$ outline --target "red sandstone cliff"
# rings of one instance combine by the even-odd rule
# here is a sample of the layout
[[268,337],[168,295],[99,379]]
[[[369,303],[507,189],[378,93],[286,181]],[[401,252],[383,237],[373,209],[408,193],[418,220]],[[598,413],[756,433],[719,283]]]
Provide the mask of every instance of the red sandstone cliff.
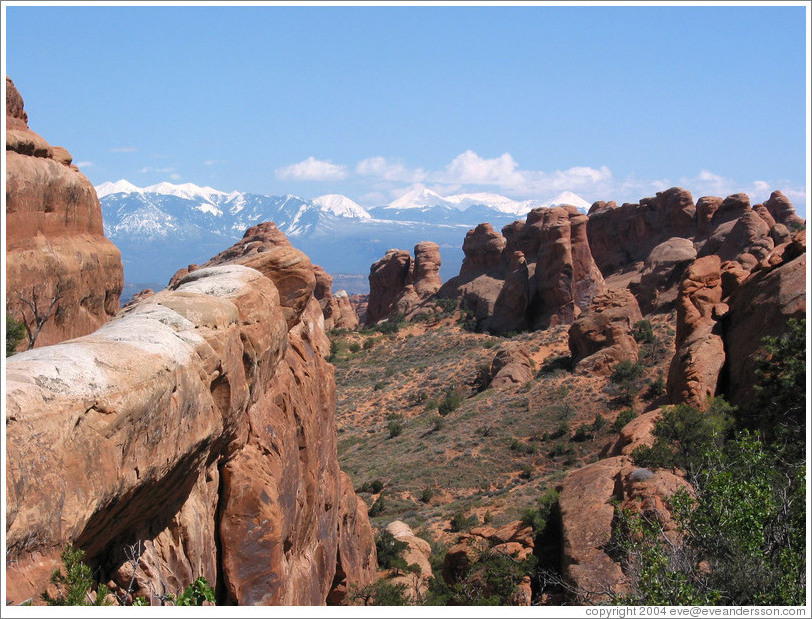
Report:
[[[6,136],[6,287],[7,311],[34,331],[36,327],[32,304],[36,304],[39,316],[48,318],[36,339],[35,346],[44,346],[93,332],[118,312],[123,283],[123,267],[119,250],[103,234],[101,207],[92,184],[71,162],[71,156],[64,148],[51,146],[40,136],[29,129],[22,98],[11,80],[6,76],[7,127]],[[19,346],[26,349],[27,339]]]
[[[246,233],[264,251],[252,252],[245,240],[166,289],[130,307],[91,335],[12,356],[7,365],[7,597],[19,602],[43,591],[64,544],[70,542],[86,550],[88,561],[121,593],[134,575],[136,595],[176,592],[201,575],[217,588],[220,604],[324,604],[338,574],[345,586],[372,583],[377,565],[375,547],[365,507],[340,472],[336,455],[335,384],[320,305],[313,295],[315,280],[310,262],[269,223]],[[143,549],[135,574],[126,555],[131,546]]]

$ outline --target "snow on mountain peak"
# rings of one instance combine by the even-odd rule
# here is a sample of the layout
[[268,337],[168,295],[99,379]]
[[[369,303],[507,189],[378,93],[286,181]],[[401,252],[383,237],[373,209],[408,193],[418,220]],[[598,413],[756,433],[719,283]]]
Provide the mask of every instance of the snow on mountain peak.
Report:
[[573,206],[586,213],[591,206],[591,204],[576,194],[570,191],[564,191],[547,203],[548,206],[557,206],[565,204]]
[[312,202],[328,212],[340,217],[346,217],[360,219],[371,219],[371,215],[362,207],[347,197],[339,194],[328,194],[313,199]]
[[387,206],[382,208],[397,209],[422,208],[429,206],[435,206],[448,203],[445,199],[437,193],[423,186],[417,186],[392,202]]
[[115,182],[107,182],[95,187],[98,198],[100,199],[104,196],[117,193],[136,193],[144,191],[126,180],[122,179]]

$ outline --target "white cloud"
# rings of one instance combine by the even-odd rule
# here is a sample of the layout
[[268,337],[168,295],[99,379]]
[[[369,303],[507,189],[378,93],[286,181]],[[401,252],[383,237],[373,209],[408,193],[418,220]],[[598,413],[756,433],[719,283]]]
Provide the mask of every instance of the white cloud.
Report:
[[328,161],[318,160],[311,156],[301,162],[276,169],[275,173],[277,178],[281,180],[333,181],[344,180],[348,174],[346,166],[334,164]]
[[138,148],[129,146],[125,146],[123,147],[116,147],[110,148],[110,152],[117,153],[126,153],[137,152]]
[[454,158],[446,167],[444,171],[434,175],[434,180],[445,183],[484,185],[494,185],[504,187],[513,187],[522,185],[524,181],[522,173],[518,171],[518,164],[509,153],[505,153],[499,157],[492,159],[486,159],[481,157],[473,151],[468,150]]
[[392,161],[380,156],[377,156],[360,161],[356,166],[356,173],[363,176],[373,177],[381,180],[388,181],[413,183],[423,181],[426,177],[426,172],[421,168],[410,169],[400,162]]
[[74,162],[74,166],[75,165],[80,168],[88,168],[95,167],[95,163],[88,161],[83,161],[81,162]]
[[170,179],[173,180],[179,180],[181,177],[181,175],[176,173],[174,173],[170,175]]
[[204,161],[203,160],[203,165],[208,166],[212,166],[225,163],[227,162],[225,160],[213,159],[208,159]]

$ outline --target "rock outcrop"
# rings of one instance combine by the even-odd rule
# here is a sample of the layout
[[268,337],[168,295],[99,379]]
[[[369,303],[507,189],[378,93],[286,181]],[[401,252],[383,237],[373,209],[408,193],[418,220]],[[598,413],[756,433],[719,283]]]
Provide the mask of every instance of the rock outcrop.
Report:
[[611,290],[594,298],[589,309],[572,324],[568,333],[568,341],[574,369],[578,373],[593,373],[607,375],[611,373],[614,365],[621,361],[637,362],[638,358],[638,345],[632,333],[635,324],[643,319],[634,295],[628,290]]
[[407,545],[400,556],[405,560],[407,566],[416,565],[418,569],[416,573],[405,573],[391,576],[388,580],[393,584],[402,584],[405,588],[405,595],[412,600],[418,600],[426,593],[433,575],[430,559],[431,555],[431,545],[425,540],[416,536],[410,527],[402,521],[394,521],[385,526],[385,530],[391,534],[396,540]]
[[[104,236],[100,204],[92,184],[72,162],[71,156],[65,148],[51,146],[40,136],[29,129],[22,98],[11,80],[6,76],[7,129],[6,136],[6,289],[7,309],[17,320],[25,323],[32,333],[36,331],[38,319],[45,321],[34,342],[37,347],[52,344],[93,332],[117,313],[123,285],[123,266],[119,250]],[[20,346],[21,350],[28,347],[27,339]]]
[[662,243],[654,248],[644,262],[639,282],[634,282],[629,286],[637,298],[641,313],[645,315],[656,312],[664,312],[673,309],[685,269],[696,257],[697,253],[693,243],[689,238],[674,237]]
[[458,276],[449,280],[437,294],[441,297],[459,299],[473,315],[480,329],[493,332],[505,332],[530,328],[543,329],[561,324],[570,324],[604,288],[604,280],[593,259],[587,237],[587,217],[571,206],[538,208],[531,211],[524,222],[518,221],[504,227],[501,235],[488,224],[481,224],[468,232],[463,244],[464,260]]
[[669,497],[681,488],[687,488],[688,484],[680,477],[666,470],[652,471],[635,467],[627,456],[617,456],[598,461],[571,472],[558,487],[562,542],[562,575],[573,591],[572,600],[583,605],[609,602],[608,590],[621,595],[626,591],[627,579],[621,567],[607,552],[612,536],[615,506],[645,514],[650,520],[660,522],[666,535],[675,537],[676,533],[668,502]]
[[[134,577],[135,593],[158,601],[151,594],[175,593],[201,575],[217,588],[220,604],[324,604],[335,581],[363,586],[374,581],[377,566],[374,544],[366,510],[339,469],[336,454],[335,385],[321,308],[312,294],[315,280],[311,263],[269,224],[253,228],[243,241],[166,289],[132,306],[91,335],[13,356],[7,363],[7,598],[22,601],[43,591],[64,544],[69,542],[86,550],[88,562],[120,593]],[[142,556],[134,573],[126,555],[130,548],[139,548]]]
[[714,254],[696,260],[687,270],[680,288],[680,294],[677,301],[676,352],[670,363],[667,382],[668,397],[671,403],[686,403],[701,409],[705,408],[708,398],[716,395],[717,383],[725,359],[724,346],[719,320],[727,310],[727,306],[722,304],[723,290],[721,275],[721,259]]
[[332,294],[332,278],[321,266],[314,265],[314,272],[316,279],[314,294],[322,309],[325,325],[325,330],[329,332],[334,329],[355,329],[359,324],[358,317],[350,302],[348,294],[343,289]]
[[498,350],[491,363],[484,381],[489,386],[495,389],[524,385],[533,379],[533,370],[532,361],[526,348],[519,342],[509,341]]
[[756,267],[750,276],[739,285],[726,300],[730,311],[723,317],[724,344],[726,363],[724,370],[724,391],[729,401],[744,408],[753,401],[753,379],[757,358],[761,352],[761,339],[766,336],[780,336],[786,331],[788,320],[792,318],[800,319],[806,316],[806,229],[795,234],[791,242],[779,246]]
[[408,317],[422,312],[424,303],[432,298],[442,285],[439,275],[441,262],[439,246],[432,242],[421,242],[414,247],[414,258],[405,250],[390,249],[382,258],[371,266],[369,278],[370,290],[366,312],[365,324],[372,325],[398,313]]
[[591,251],[597,265],[604,276],[645,260],[653,248],[671,237],[693,237],[695,226],[696,207],[689,191],[675,187],[662,192],[658,192],[655,197],[642,199],[639,204],[625,204],[613,207],[607,204],[600,207],[592,206],[587,229]]

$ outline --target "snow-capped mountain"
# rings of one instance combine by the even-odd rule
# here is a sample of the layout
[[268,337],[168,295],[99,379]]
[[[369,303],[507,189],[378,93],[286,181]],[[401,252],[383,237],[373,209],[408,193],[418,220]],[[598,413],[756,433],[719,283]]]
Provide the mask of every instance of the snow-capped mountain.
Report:
[[[175,184],[165,182],[141,188],[125,180],[100,184],[96,189],[102,206],[105,233],[122,251],[126,282],[140,282],[163,286],[177,270],[190,264],[204,262],[241,238],[246,229],[261,222],[272,221],[287,235],[293,245],[305,252],[313,261],[332,273],[368,273],[370,265],[391,248],[411,249],[420,241],[430,240],[440,244],[443,263],[441,275],[445,280],[457,274],[462,257],[461,245],[468,230],[483,222],[490,222],[497,229],[519,218],[537,206],[550,206],[551,202],[529,201],[519,202],[490,193],[460,194],[446,198],[424,187],[414,189],[386,206],[366,209],[344,196],[333,193],[309,200],[290,195],[278,196],[222,191],[189,183]],[[581,208],[589,205],[573,194],[562,194],[555,199],[556,205],[565,202]]]
[[339,194],[329,194],[312,199],[312,202],[317,205],[339,217],[348,217],[364,219],[370,219],[371,215],[362,207],[347,197]]

